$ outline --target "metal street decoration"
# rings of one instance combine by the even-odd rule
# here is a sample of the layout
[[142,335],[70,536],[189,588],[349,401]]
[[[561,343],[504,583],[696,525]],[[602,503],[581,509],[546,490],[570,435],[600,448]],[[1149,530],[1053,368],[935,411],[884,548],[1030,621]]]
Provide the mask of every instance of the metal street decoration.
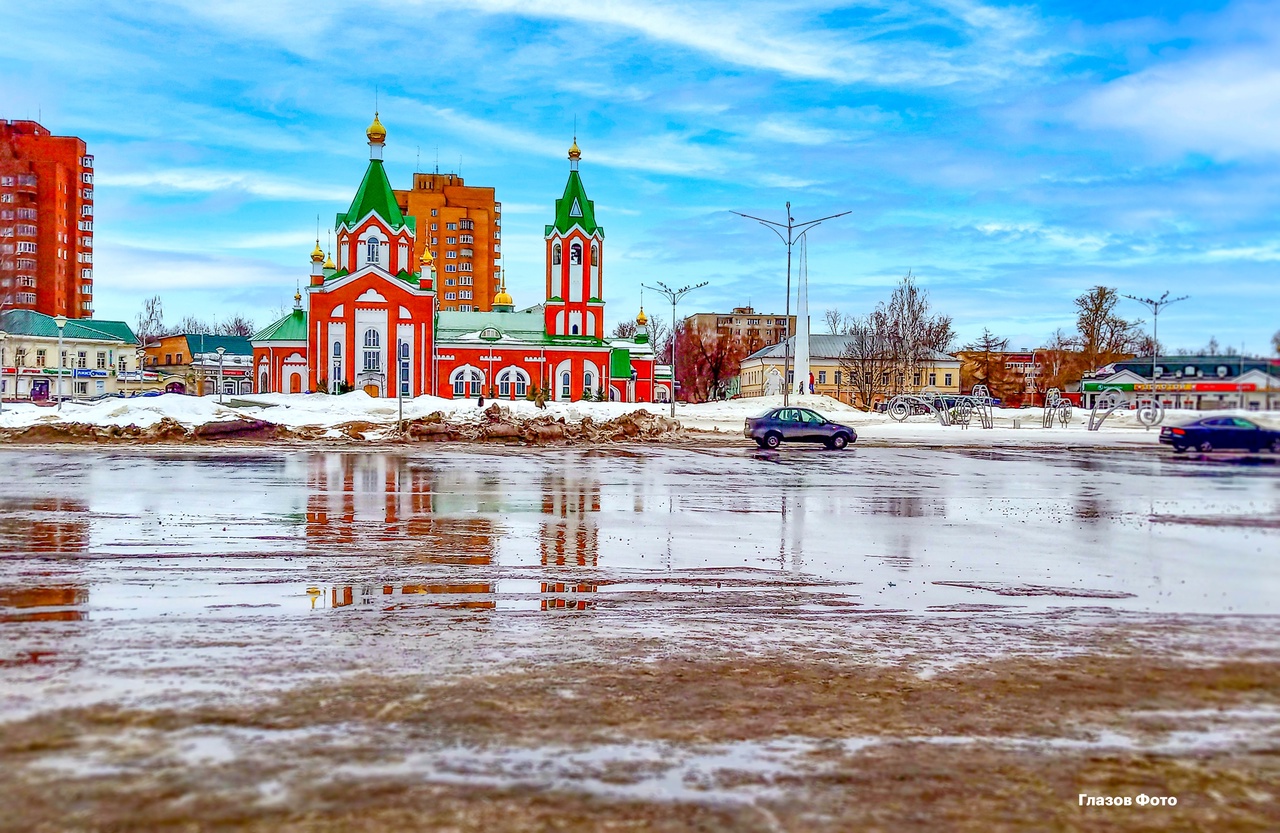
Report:
[[1149,428],[1159,425],[1163,421],[1165,413],[1163,404],[1156,398],[1149,396],[1141,396],[1131,399],[1119,390],[1108,390],[1101,393],[1095,398],[1090,414],[1088,426],[1088,431],[1098,431],[1109,416],[1119,409],[1126,408],[1135,408],[1135,416],[1139,424]]
[[910,416],[918,414],[932,414],[942,426],[957,424],[966,429],[976,413],[983,428],[994,428],[992,400],[986,385],[976,385],[970,395],[944,397],[935,390],[925,388],[918,394],[899,394],[891,398],[886,407],[886,413],[896,421],[903,422]]
[[1057,388],[1051,388],[1046,394],[1042,412],[1042,428],[1051,428],[1056,420],[1064,429],[1071,420],[1073,412],[1071,400],[1061,397],[1061,391]]

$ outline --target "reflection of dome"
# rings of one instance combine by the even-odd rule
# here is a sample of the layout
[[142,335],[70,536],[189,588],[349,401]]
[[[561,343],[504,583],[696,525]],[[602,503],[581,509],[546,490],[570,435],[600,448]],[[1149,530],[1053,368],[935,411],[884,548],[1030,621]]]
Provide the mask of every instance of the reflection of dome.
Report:
[[370,143],[384,143],[387,134],[385,128],[381,123],[378,117],[378,113],[375,111],[375,117],[373,121],[367,129],[366,134]]
[[576,136],[568,152],[568,158],[575,161],[581,159],[581,153],[579,148],[576,143]]
[[638,326],[643,327],[647,325],[648,318],[643,309],[642,306],[636,318],[636,322]]
[[311,260],[316,263],[323,261],[325,256],[319,245],[317,240],[315,248],[311,254]]

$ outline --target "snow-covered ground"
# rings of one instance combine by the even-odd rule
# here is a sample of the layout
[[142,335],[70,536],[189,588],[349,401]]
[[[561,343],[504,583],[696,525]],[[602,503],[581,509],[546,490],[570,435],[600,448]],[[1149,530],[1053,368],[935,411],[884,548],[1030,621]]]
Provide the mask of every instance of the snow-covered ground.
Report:
[[[327,428],[358,421],[379,424],[394,424],[398,413],[395,399],[373,398],[361,391],[342,395],[268,394],[229,398],[220,406],[216,397],[193,397],[173,394],[125,399],[111,399],[85,404],[66,402],[62,409],[25,403],[5,403],[0,419],[0,429],[69,422],[108,426],[136,425],[145,429],[167,416],[189,427],[215,421],[249,417],[293,427]],[[1156,442],[1157,430],[1144,429],[1127,410],[1113,414],[1099,432],[1086,432],[1088,413],[1077,408],[1068,427],[1041,428],[1041,409],[996,409],[994,416],[995,429],[983,430],[975,418],[969,428],[942,426],[929,416],[913,416],[901,424],[883,414],[862,412],[826,396],[792,397],[792,403],[817,410],[829,418],[855,427],[862,441],[936,442],[946,444],[1032,444],[1047,443],[1148,445]],[[735,434],[741,432],[745,418],[782,404],[780,396],[676,406],[676,419],[687,429]],[[600,402],[550,403],[542,411],[529,401],[499,402],[517,417],[548,415],[574,423],[588,416],[599,423],[641,409],[668,416],[668,404]],[[426,396],[404,401],[404,418],[413,419],[440,411],[457,424],[481,419],[482,410],[474,400],[455,400]],[[1165,422],[1174,426],[1204,415],[1195,411],[1170,411]],[[1280,414],[1241,413],[1273,427],[1280,427]]]

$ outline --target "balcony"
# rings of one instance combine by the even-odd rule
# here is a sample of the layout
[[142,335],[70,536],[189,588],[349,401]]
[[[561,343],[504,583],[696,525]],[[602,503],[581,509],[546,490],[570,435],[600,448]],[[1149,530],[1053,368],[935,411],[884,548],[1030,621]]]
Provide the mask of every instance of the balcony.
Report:
[[470,258],[474,256],[473,250],[469,248],[464,248],[460,250],[460,256],[464,258]]

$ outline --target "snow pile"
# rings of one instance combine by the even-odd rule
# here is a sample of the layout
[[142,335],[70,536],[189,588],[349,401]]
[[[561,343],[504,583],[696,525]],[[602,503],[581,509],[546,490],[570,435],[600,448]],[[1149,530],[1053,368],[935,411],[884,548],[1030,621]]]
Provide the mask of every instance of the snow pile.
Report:
[[[0,429],[75,423],[101,427],[153,427],[166,417],[188,428],[229,420],[255,419],[292,428],[331,429],[358,422],[380,427],[395,425],[399,414],[396,399],[374,398],[360,390],[339,396],[308,394],[266,394],[227,398],[224,405],[215,397],[196,397],[174,394],[151,397],[113,398],[91,403],[65,403],[61,409],[27,403],[5,403],[0,420]],[[983,430],[976,416],[968,428],[940,425],[934,416],[920,415],[899,423],[885,414],[864,412],[825,396],[791,396],[790,404],[813,409],[829,419],[853,426],[863,440],[959,443],[1042,442],[1154,444],[1159,432],[1139,425],[1132,411],[1116,411],[1097,433],[1086,432],[1088,412],[1077,408],[1068,427],[1041,428],[1041,409],[995,409],[993,430]],[[573,425],[588,418],[599,424],[640,410],[667,417],[671,406],[658,403],[585,402],[550,402],[541,410],[532,402],[501,400],[497,402],[515,421],[546,417]],[[675,417],[684,429],[740,435],[746,419],[783,404],[781,395],[697,404],[676,404]],[[476,401],[425,396],[403,401],[403,418],[411,422],[439,412],[454,425],[478,425],[486,419]],[[1177,425],[1206,415],[1200,412],[1169,411],[1165,423]],[[1273,427],[1280,425],[1280,414],[1218,412],[1222,414],[1238,413]]]

